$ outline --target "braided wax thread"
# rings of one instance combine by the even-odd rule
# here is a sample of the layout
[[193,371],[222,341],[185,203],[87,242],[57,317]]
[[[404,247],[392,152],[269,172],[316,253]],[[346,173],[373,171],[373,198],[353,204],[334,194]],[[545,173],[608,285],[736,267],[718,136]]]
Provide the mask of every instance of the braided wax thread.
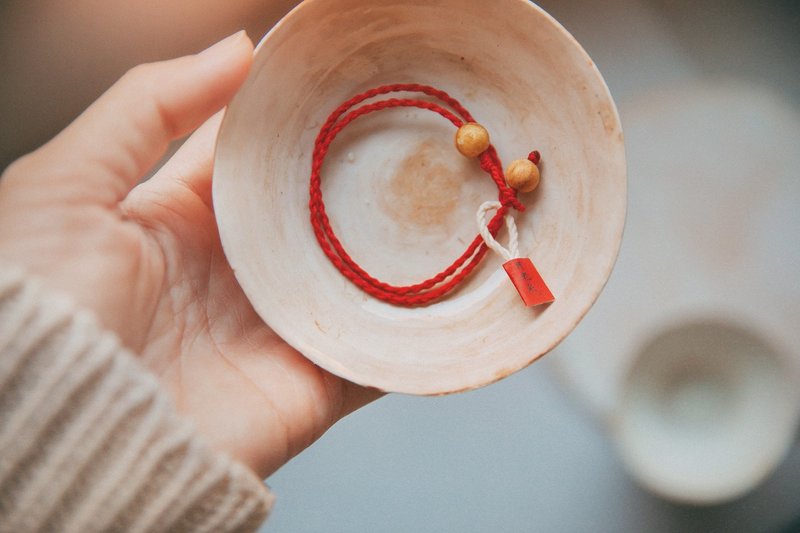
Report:
[[[490,142],[488,133],[457,100],[445,92],[430,86],[417,84],[392,84],[374,88],[356,95],[344,102],[330,114],[317,135],[314,146],[310,179],[310,218],[314,233],[321,248],[330,261],[345,277],[362,290],[375,298],[395,305],[408,307],[428,305],[444,297],[459,285],[480,263],[490,248],[505,259],[504,268],[526,306],[551,302],[555,299],[528,257],[519,257],[517,230],[511,210],[524,211],[525,207],[517,196],[517,192],[529,192],[535,189],[540,179],[538,167],[540,156],[538,151],[531,152],[527,159],[514,160],[504,174],[497,151]],[[491,177],[498,190],[498,200],[481,203],[476,216],[479,232],[460,256],[442,271],[428,279],[412,285],[397,286],[382,281],[370,275],[349,255],[331,227],[321,192],[321,176],[324,160],[334,139],[351,122],[372,112],[399,107],[412,107],[432,111],[447,119],[457,128],[455,143],[459,152],[466,157],[477,158],[481,168]],[[399,92],[421,93],[442,103],[424,99],[391,97],[381,100],[365,101],[379,96]],[[495,238],[504,222],[509,233],[509,249],[504,248]],[[487,221],[490,211],[495,213]]]

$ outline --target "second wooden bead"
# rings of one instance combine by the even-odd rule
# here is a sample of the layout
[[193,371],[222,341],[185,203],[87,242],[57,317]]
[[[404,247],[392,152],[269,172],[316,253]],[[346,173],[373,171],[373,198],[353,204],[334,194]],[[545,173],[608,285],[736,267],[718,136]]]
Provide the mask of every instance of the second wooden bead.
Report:
[[533,191],[538,186],[540,179],[539,169],[534,163],[527,159],[519,159],[511,162],[506,170],[506,181],[508,185],[518,191],[525,193]]

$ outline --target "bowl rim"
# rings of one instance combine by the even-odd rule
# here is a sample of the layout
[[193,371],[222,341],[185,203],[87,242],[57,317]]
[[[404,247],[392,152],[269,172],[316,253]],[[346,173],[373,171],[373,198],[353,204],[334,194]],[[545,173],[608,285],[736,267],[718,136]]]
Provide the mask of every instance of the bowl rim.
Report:
[[[375,383],[358,372],[338,363],[334,358],[317,351],[316,347],[311,347],[293,331],[277,327],[262,318],[283,340],[316,365],[340,377],[357,384],[382,391],[425,396],[441,396],[474,390],[497,382],[527,367],[554,349],[570,334],[590,310],[609,281],[611,273],[619,255],[626,223],[628,198],[627,167],[624,142],[624,134],[618,109],[604,78],[589,54],[566,28],[551,15],[537,4],[528,0],[502,0],[522,5],[543,17],[558,33],[585,61],[588,68],[587,77],[591,76],[601,92],[597,97],[607,103],[614,126],[620,137],[619,150],[619,161],[614,163],[619,172],[620,195],[624,197],[614,221],[618,229],[613,240],[613,249],[609,247],[603,263],[595,262],[595,270],[602,281],[594,285],[592,290],[586,292],[585,305],[561,328],[561,333],[548,342],[542,350],[520,359],[518,363],[504,367],[502,371],[482,380],[458,387],[407,387]],[[271,37],[278,32],[303,10],[319,3],[329,3],[331,0],[303,0],[279,20],[261,39],[255,47],[253,53],[254,59],[266,47]],[[214,146],[213,162],[215,173],[225,130],[231,120],[230,103],[224,109]],[[215,192],[219,180],[212,178],[212,204],[218,196]],[[261,317],[257,304],[251,300],[245,291],[246,296]],[[244,285],[234,269],[237,281],[244,290]],[[221,239],[224,252],[226,248],[225,241]],[[230,262],[229,255],[225,251],[226,259]]]

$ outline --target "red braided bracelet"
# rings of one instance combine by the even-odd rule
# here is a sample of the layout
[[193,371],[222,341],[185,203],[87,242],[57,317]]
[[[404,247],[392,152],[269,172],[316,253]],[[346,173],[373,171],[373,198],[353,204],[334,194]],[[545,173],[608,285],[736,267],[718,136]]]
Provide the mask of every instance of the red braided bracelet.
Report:
[[[320,246],[332,263],[341,273],[362,290],[379,299],[399,306],[417,306],[429,304],[449,293],[465,278],[470,274],[484,257],[488,249],[484,237],[478,234],[463,253],[449,266],[434,276],[420,283],[404,286],[395,286],[374,278],[355,262],[346,251],[332,229],[325,208],[320,187],[322,166],[330,145],[343,128],[356,119],[372,112],[395,107],[414,107],[433,111],[447,119],[458,128],[476,121],[460,103],[445,92],[429,86],[414,84],[393,84],[378,87],[359,94],[344,102],[333,111],[322,126],[315,142],[310,180],[310,216],[313,229]],[[516,191],[507,184],[497,152],[486,136],[487,146],[478,156],[481,168],[491,176],[498,189],[499,208],[486,226],[492,238],[496,235],[511,207],[522,212],[526,207],[518,200]],[[451,108],[455,113],[432,101],[406,98],[390,98],[369,103],[357,108],[351,109],[369,98],[393,92],[419,92],[439,100]],[[528,157],[534,165],[539,162],[539,153],[534,151]],[[519,291],[519,286],[506,265],[504,265]],[[523,282],[529,279],[525,273]]]

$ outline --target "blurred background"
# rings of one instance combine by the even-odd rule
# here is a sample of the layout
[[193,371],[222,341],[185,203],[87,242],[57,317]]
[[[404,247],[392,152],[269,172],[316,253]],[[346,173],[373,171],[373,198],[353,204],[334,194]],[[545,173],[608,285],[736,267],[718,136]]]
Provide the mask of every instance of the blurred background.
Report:
[[[618,106],[625,131],[629,171],[629,217],[619,264],[598,303],[574,333],[543,360],[501,382],[481,390],[442,398],[389,396],[347,418],[268,480],[279,501],[264,531],[568,531],[572,532],[761,531],[800,531],[800,447],[796,440],[800,307],[800,179],[800,3],[793,0],[754,1],[620,0],[593,3],[549,0],[540,4],[566,27],[588,51],[604,75]],[[135,2],[88,0],[5,0],[0,11],[0,168],[49,139],[132,65],[196,51],[244,26],[255,41],[296,2],[283,0],[142,0]],[[712,497],[691,497],[691,489],[711,479],[725,481],[729,473],[703,474],[702,468],[721,454],[726,442],[745,449],[733,464],[752,462],[753,454],[768,458],[737,490],[712,489]],[[681,457],[694,457],[699,478],[666,487],[642,455],[657,445],[668,448],[662,461],[670,473],[685,467]],[[702,372],[660,374],[646,363],[666,335],[679,339],[656,359],[669,362],[671,353],[685,353]],[[656,407],[668,410],[649,414],[648,436],[660,435],[650,448],[636,437],[637,396],[657,389]],[[708,434],[702,442],[690,437],[701,429]],[[776,363],[767,373],[759,356]],[[720,381],[720,368],[736,370]],[[671,441],[678,425],[682,436]]]

